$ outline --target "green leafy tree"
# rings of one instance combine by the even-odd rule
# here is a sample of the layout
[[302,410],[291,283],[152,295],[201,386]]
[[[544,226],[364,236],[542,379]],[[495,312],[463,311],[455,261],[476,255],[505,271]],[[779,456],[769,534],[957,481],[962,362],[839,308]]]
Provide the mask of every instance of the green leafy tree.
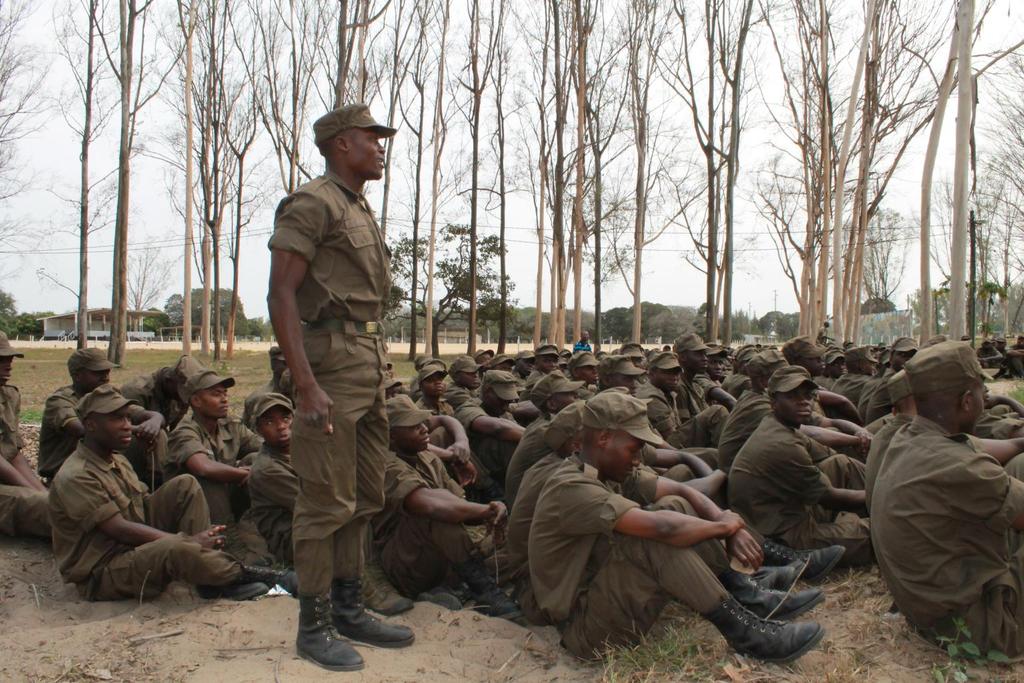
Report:
[[15,301],[12,295],[0,289],[0,329],[9,335],[14,333],[14,320],[17,314]]
[[[181,326],[183,322],[183,298],[181,294],[173,294],[165,303],[164,312],[167,316],[171,326]],[[191,319],[194,332],[198,334],[201,318],[202,288],[192,289],[192,308]],[[226,331],[227,322],[231,312],[231,306],[232,290],[221,288],[219,299],[222,325]],[[243,303],[239,300],[236,315],[236,334],[241,329],[246,329],[247,318],[245,316]]]

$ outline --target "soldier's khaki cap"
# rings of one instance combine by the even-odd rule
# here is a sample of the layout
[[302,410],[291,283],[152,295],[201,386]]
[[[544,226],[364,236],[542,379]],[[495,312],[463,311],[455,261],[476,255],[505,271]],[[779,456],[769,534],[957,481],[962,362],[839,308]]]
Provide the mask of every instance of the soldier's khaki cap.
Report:
[[820,358],[824,356],[826,351],[825,347],[818,345],[808,336],[799,336],[789,340],[782,346],[782,351],[787,360],[792,363],[796,360],[804,358]]
[[656,445],[663,443],[664,439],[652,430],[647,414],[647,400],[642,400],[631,396],[627,393],[615,391],[604,391],[587,401],[582,412],[582,423],[585,427],[602,430],[624,431],[634,437],[651,444]]
[[16,357],[23,358],[24,354],[13,348],[6,334],[0,331],[0,357]]
[[[948,335],[940,334],[929,338],[921,348],[927,348],[935,345],[940,343],[948,341]],[[999,341],[999,338],[996,340]],[[1005,339],[1002,340],[1005,342]]]
[[892,403],[895,403],[913,395],[912,388],[908,377],[905,370],[900,370],[887,380],[887,387]]
[[754,373],[766,377],[771,377],[772,374],[781,368],[787,367],[789,363],[780,351],[776,349],[766,349],[756,354],[747,362],[747,370],[748,374]]
[[585,401],[577,401],[563,409],[553,417],[546,430],[543,437],[546,446],[553,450],[558,450],[567,441],[575,436],[582,427],[582,416],[585,405]]
[[872,347],[868,346],[860,346],[849,349],[845,353],[845,358],[848,365],[853,363],[864,362],[877,363],[878,359],[874,356]]
[[527,398],[537,406],[541,405],[554,394],[561,393],[574,393],[584,385],[584,382],[570,380],[560,373],[556,372],[547,375],[536,382],[528,394]]
[[390,389],[396,386],[400,386],[404,383],[402,379],[393,377],[388,379],[384,382],[384,390]]
[[518,390],[515,376],[506,371],[496,370],[488,370],[484,375],[482,381],[482,389],[490,387],[499,398],[508,401],[516,401],[518,398]]
[[768,388],[769,394],[787,393],[793,391],[802,386],[807,385],[817,388],[818,386],[813,380],[807,370],[801,366],[795,365],[788,365],[786,367],[776,370],[769,379]]
[[612,374],[618,374],[630,376],[637,376],[645,374],[645,371],[634,364],[630,358],[620,355],[608,355],[600,360],[598,367],[599,376],[606,377]]
[[414,367],[417,371],[423,368],[425,365],[430,364],[441,365],[447,369],[447,364],[440,359],[428,356],[418,356],[414,361]]
[[272,408],[278,406],[286,408],[290,413],[295,411],[291,400],[282,394],[273,392],[268,392],[258,396],[253,411],[253,423],[257,422],[264,414]]
[[1006,343],[1006,339],[1005,337],[1000,335],[994,338],[995,343]]
[[826,364],[831,364],[839,360],[843,360],[845,364],[845,354],[841,350],[837,349],[828,349],[825,354],[824,357]]
[[548,355],[557,357],[559,354],[559,350],[555,345],[551,344],[547,344],[539,347],[535,350],[534,355],[536,357]]
[[477,363],[481,365],[485,364],[486,360],[495,356],[495,352],[489,349],[481,349],[476,352],[473,356],[473,358]]
[[444,364],[440,363],[428,363],[419,369],[417,376],[417,381],[421,383],[426,379],[434,375],[439,374],[443,376],[447,374],[447,370]]
[[747,345],[736,352],[735,358],[736,362],[741,364],[749,362],[758,352],[756,347]]
[[599,362],[593,353],[585,351],[581,351],[574,354],[567,364],[570,371],[580,367],[595,367],[599,365]]
[[690,333],[683,335],[676,339],[673,345],[673,352],[678,353],[685,351],[708,351],[710,347],[705,344],[703,339],[695,333]]
[[675,370],[679,370],[681,367],[676,356],[673,352],[659,352],[651,359],[648,365],[650,369],[654,369],[666,371]]
[[67,366],[70,373],[75,373],[81,370],[99,371],[108,370],[117,366],[107,359],[106,355],[101,349],[95,348],[88,348],[75,350],[68,359]]
[[731,350],[727,347],[715,344],[710,344],[712,345],[708,345],[708,349],[707,354],[709,358],[713,357],[722,356],[728,356],[730,351]]
[[107,414],[113,413],[128,405],[138,405],[138,403],[123,396],[117,388],[110,384],[104,384],[82,397],[76,405],[76,411],[82,420],[92,413]]
[[891,347],[891,352],[900,352],[904,353],[911,352],[917,352],[919,349],[917,341],[909,337],[900,337],[894,341]]
[[460,356],[454,359],[448,369],[449,376],[453,376],[457,373],[462,372],[476,373],[481,367],[477,360],[468,356]]
[[974,350],[968,343],[947,341],[920,351],[904,366],[914,395],[945,391],[968,389],[974,381],[984,382],[985,377]]
[[398,395],[386,401],[386,410],[389,423],[389,427],[411,427],[420,425],[427,421],[431,415],[429,411],[418,408],[407,395]]
[[638,346],[627,345],[621,348],[618,355],[628,358],[639,358],[644,359],[646,357],[642,348]]
[[373,118],[367,105],[360,103],[342,106],[326,114],[315,121],[313,127],[315,142],[318,146],[324,142],[352,128],[361,128],[371,130],[379,136],[386,138],[392,137],[397,131],[393,128],[380,124]]
[[186,382],[182,394],[183,399],[188,403],[197,392],[218,386],[233,387],[236,383],[235,379],[229,376],[227,377],[219,375],[213,369],[204,369],[189,377]]
[[486,363],[487,369],[496,369],[503,364],[514,364],[515,358],[507,354],[497,354]]
[[280,347],[275,345],[270,347],[268,351],[268,355],[273,359],[283,359],[284,355],[283,351]]
[[529,360],[535,358],[535,351],[528,349],[519,352],[515,355],[516,360]]

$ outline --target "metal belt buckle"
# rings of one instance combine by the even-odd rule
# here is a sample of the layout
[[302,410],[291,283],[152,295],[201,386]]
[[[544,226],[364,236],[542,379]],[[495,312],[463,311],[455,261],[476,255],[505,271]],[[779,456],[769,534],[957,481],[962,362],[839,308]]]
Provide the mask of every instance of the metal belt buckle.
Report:
[[378,331],[378,323],[370,321],[365,324],[365,329],[367,334],[376,334]]

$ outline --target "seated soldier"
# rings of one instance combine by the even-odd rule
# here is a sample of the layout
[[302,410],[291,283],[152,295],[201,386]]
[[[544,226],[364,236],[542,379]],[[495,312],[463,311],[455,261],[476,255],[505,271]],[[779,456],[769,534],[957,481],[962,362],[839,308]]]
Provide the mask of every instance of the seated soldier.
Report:
[[823,374],[817,377],[812,377],[814,381],[824,388],[834,392],[834,383],[846,373],[846,363],[844,351],[834,348],[829,348],[824,357],[824,369]]
[[290,450],[293,409],[291,401],[282,394],[268,392],[260,395],[252,407],[253,427],[264,442],[253,462],[248,481],[248,486],[251,503],[249,515],[277,562],[293,566],[292,519],[299,484],[297,476],[291,462]]
[[739,401],[743,394],[750,386],[750,380],[746,373],[746,366],[750,359],[757,353],[757,349],[751,345],[745,345],[739,349],[735,355],[733,366],[733,370],[722,382],[722,388]]
[[[448,403],[445,398],[446,390],[445,376],[447,372],[445,366],[431,363],[425,365],[418,371],[417,378],[421,396],[415,402],[418,407],[428,411],[433,415],[444,415],[453,416],[455,412],[455,407]],[[465,358],[471,362],[473,361],[467,357]]]
[[506,372],[512,372],[515,366],[515,358],[507,354],[502,353],[496,355],[488,361],[486,365],[480,367],[480,374],[487,370],[498,370]]
[[847,549],[841,561],[848,566],[867,564],[873,561],[868,520],[853,512],[865,510],[863,464],[837,453],[817,463],[812,455],[815,443],[800,431],[800,427],[810,423],[813,418],[812,407],[816,386],[805,368],[791,365],[773,372],[767,388],[773,413],[764,419],[738,453],[730,471],[728,489],[730,506],[742,514],[760,533],[798,549],[810,549],[839,544]]
[[512,619],[520,615],[519,607],[501,591],[484,565],[481,552],[463,524],[485,524],[497,543],[502,540],[507,519],[506,507],[499,501],[480,504],[465,501],[463,489],[448,474],[443,464],[426,450],[429,442],[426,421],[431,417],[427,411],[417,408],[406,397],[396,397],[387,403],[390,439],[393,452],[386,463],[384,489],[385,495],[384,508],[372,518],[373,536],[382,568],[391,582],[406,596],[417,596],[440,586],[451,571],[468,586],[470,594],[484,614]]
[[486,366],[495,355],[495,351],[490,349],[480,349],[472,357],[478,366]]
[[469,438],[470,450],[475,456],[480,478],[469,490],[474,499],[484,503],[504,499],[504,485],[508,464],[524,432],[508,410],[509,405],[518,399],[515,377],[509,373],[494,370],[485,372],[481,387],[480,401],[469,401],[457,411],[456,417],[463,426]]
[[917,341],[908,337],[902,337],[893,342],[890,354],[888,368],[882,377],[864,392],[858,405],[858,409],[865,424],[869,424],[892,411],[892,405],[889,399],[889,394],[886,389],[888,379],[901,370],[904,366],[918,351]]
[[[478,399],[478,392],[481,380],[479,373],[481,366],[474,360],[468,356],[462,356],[455,358],[447,370],[452,382],[443,393],[443,400],[449,404],[453,410],[451,414],[464,403],[470,400]],[[432,413],[437,414],[433,409]]]
[[862,346],[848,349],[845,354],[846,373],[835,381],[832,387],[832,391],[845,397],[855,405],[859,404],[863,392],[874,381],[877,363],[870,346]]
[[[67,362],[72,384],[59,389],[48,397],[45,404],[39,438],[38,471],[42,478],[52,480],[64,461],[74,451],[85,432],[75,410],[78,400],[99,386],[109,383],[110,371],[114,366],[100,348],[78,349],[71,354]],[[137,449],[144,452],[158,447],[165,420],[161,414],[132,403],[130,410],[134,439],[142,442]],[[142,475],[148,474],[148,464]],[[148,463],[149,459],[144,457],[143,461]]]
[[14,358],[24,358],[23,354],[12,347],[6,335],[0,331],[0,533],[12,536],[30,535],[50,539],[50,527],[47,504],[47,490],[29,464],[23,452],[24,444],[19,430],[20,420],[20,393],[17,387],[9,384]]
[[419,387],[419,372],[427,365],[434,365],[441,366],[446,373],[447,365],[442,361],[438,359],[426,356],[418,356],[414,362],[414,368],[418,374],[412,378],[409,387],[409,394],[414,402],[418,401],[421,396],[421,391]]
[[[761,423],[771,412],[771,404],[766,392],[770,378],[775,371],[789,365],[780,352],[774,349],[768,349],[757,354],[747,363],[747,371],[751,378],[751,388],[737,404],[729,416],[723,429],[718,451],[718,467],[724,471],[729,472],[737,454]],[[862,428],[847,421],[830,419],[815,412],[812,422],[800,426],[800,431],[815,441],[811,456],[816,463],[833,455],[832,449],[849,448],[865,455],[870,444],[870,434]]]
[[[790,365],[802,367],[807,370],[811,377],[820,376],[824,371],[824,357],[827,352],[826,348],[813,342],[808,336],[801,336],[789,340],[782,346],[781,350],[785,358]],[[841,418],[856,424],[861,424],[861,417],[858,412],[856,405],[844,397],[831,391],[819,388],[815,399],[816,405],[815,410],[822,415],[832,418]]]
[[[703,447],[716,448],[729,410],[735,403],[735,399],[706,376],[708,348],[697,334],[686,334],[677,339],[672,348],[682,369],[676,403],[676,408],[681,426],[680,446],[688,447]],[[715,401],[721,405],[712,405],[711,400]]]
[[561,643],[575,655],[585,658],[599,657],[606,648],[636,643],[652,626],[664,606],[674,598],[707,618],[739,653],[773,661],[789,661],[805,653],[821,639],[824,630],[816,623],[790,624],[766,619],[769,613],[783,619],[794,618],[822,600],[821,592],[814,590],[786,594],[768,589],[730,568],[730,556],[756,569],[762,564],[763,552],[738,515],[719,509],[705,497],[683,485],[675,488],[679,495],[665,495],[665,483],[655,478],[650,486],[626,484],[638,464],[643,443],[658,443],[662,439],[650,429],[643,402],[620,392],[607,391],[588,401],[581,411],[583,430],[579,457],[570,457],[551,473],[540,494],[529,533],[528,552],[530,587],[524,598],[524,607],[533,622],[554,624],[561,633]]
[[552,344],[546,344],[537,348],[534,354],[534,361],[532,369],[523,386],[526,391],[530,390],[535,383],[544,376],[558,370],[559,357],[558,348]]
[[577,397],[584,400],[592,397],[597,392],[598,372],[598,366],[599,362],[592,352],[582,351],[573,355],[568,364],[569,378],[573,381],[582,382],[583,386],[577,391]]
[[707,377],[720,386],[722,382],[727,376],[729,369],[729,355],[730,351],[729,347],[715,345],[711,345],[707,353],[708,363]]
[[975,427],[974,434],[979,437],[990,439],[1009,439],[1024,436],[1024,405],[1010,396],[990,394],[986,388],[985,408]]
[[167,458],[163,464],[165,480],[186,473],[194,476],[202,488],[209,506],[210,516],[215,524],[231,524],[237,522],[249,507],[249,498],[245,487],[249,479],[251,461],[262,446],[260,438],[237,419],[229,417],[228,389],[236,384],[234,378],[221,376],[206,368],[188,379],[184,393],[192,412],[182,419],[170,436]]
[[977,351],[979,362],[984,369],[998,369],[1002,367],[1004,356],[996,348],[992,339],[984,339]]
[[559,353],[558,369],[564,377],[568,378],[568,363],[572,356],[572,352],[567,349],[562,349]]
[[187,403],[180,397],[188,377],[202,369],[201,364],[188,355],[182,355],[174,366],[162,367],[151,373],[135,377],[122,385],[120,392],[128,399],[134,401],[147,410],[161,414],[165,420],[163,428],[151,445],[140,439],[135,439],[124,455],[132,464],[136,474],[154,490],[163,480],[160,464],[166,456],[168,435],[187,412]]
[[529,349],[518,352],[515,358],[514,368],[511,372],[515,376],[517,385],[520,391],[524,390],[526,381],[533,371],[535,363],[535,356],[534,351]]
[[1024,530],[1024,483],[1012,476],[992,457],[979,451],[969,436],[984,406],[984,375],[970,345],[948,341],[922,350],[905,365],[918,416],[894,434],[876,479],[870,505],[877,514],[871,530],[881,573],[900,611],[914,628],[928,637],[970,641],[982,652],[997,651],[1011,658],[1024,656],[1024,551],[1008,552],[1008,538]]
[[267,592],[270,585],[281,582],[294,589],[294,577],[267,569],[246,567],[220,549],[224,547],[223,526],[212,525],[205,499],[197,481],[189,474],[168,479],[158,490],[150,494],[119,451],[131,443],[130,402],[107,383],[80,399],[77,408],[85,433],[76,449],[56,475],[49,493],[54,552],[63,580],[75,584],[87,600],[135,599],[158,596],[171,581],[177,580],[196,585],[202,598],[251,599]]
[[277,345],[270,347],[268,352],[272,374],[271,379],[263,386],[255,390],[245,399],[242,420],[243,425],[254,430],[254,417],[252,412],[255,405],[263,394],[272,393],[282,394],[291,400],[294,394],[291,378],[283,352]]
[[389,399],[401,393],[404,393],[404,384],[402,380],[397,378],[391,378],[386,380],[385,381],[384,386],[385,394],[385,398]]
[[543,436],[552,419],[560,411],[573,403],[577,391],[583,386],[581,382],[573,382],[558,373],[553,373],[537,381],[527,398],[541,411],[541,417],[530,424],[525,430],[511,457],[506,473],[505,484],[505,499],[509,507],[513,505],[523,476],[548,450],[544,443]]

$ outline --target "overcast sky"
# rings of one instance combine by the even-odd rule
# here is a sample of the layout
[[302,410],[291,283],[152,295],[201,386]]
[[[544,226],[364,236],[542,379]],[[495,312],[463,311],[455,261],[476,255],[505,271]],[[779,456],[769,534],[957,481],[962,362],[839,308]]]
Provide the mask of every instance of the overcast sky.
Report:
[[[19,311],[53,310],[59,312],[72,311],[76,304],[73,294],[36,274],[41,268],[74,290],[77,282],[77,208],[66,200],[78,196],[78,143],[62,116],[57,100],[68,93],[71,75],[66,63],[57,53],[55,9],[63,0],[37,4],[20,38],[37,57],[37,67],[45,71],[35,131],[18,144],[18,158],[23,167],[26,189],[0,208],[0,216],[17,223],[19,235],[16,245],[0,245],[0,269],[7,277],[0,286],[14,295]],[[737,272],[733,306],[762,314],[776,307],[784,311],[797,310],[793,292],[776,259],[775,250],[751,201],[754,173],[772,153],[771,142],[779,137],[763,109],[778,84],[777,67],[763,38],[752,49],[762,87],[747,96],[747,124],[743,134],[737,216]],[[182,221],[171,203],[169,186],[175,172],[158,159],[142,155],[135,157],[132,182],[131,250],[154,244],[165,258],[174,259],[175,280],[160,301],[181,288]],[[687,235],[672,229],[645,251],[643,299],[665,304],[698,306],[703,300],[704,276],[682,258],[693,247]],[[249,225],[242,252],[243,265],[240,292],[248,316],[264,315],[269,256],[265,243],[272,228],[273,209],[281,195],[273,160],[267,158],[264,166],[267,200]],[[512,198],[508,216],[509,264],[519,305],[533,305],[536,255],[536,219],[530,194],[522,193]],[[884,206],[916,217],[925,132],[919,135],[890,184]],[[976,51],[982,54],[1024,38],[1024,4],[1016,0],[998,0]],[[110,306],[112,226],[92,235],[89,305],[93,307]],[[156,99],[144,110],[140,123],[140,142],[155,149],[162,135],[177,124],[168,102]],[[94,179],[112,171],[116,166],[117,116],[94,147]],[[952,170],[955,105],[951,105],[944,130],[936,180],[947,178]],[[917,285],[917,242],[893,246],[907,249],[907,273],[895,300],[901,305]],[[409,182],[397,183],[391,211],[394,230],[406,230],[411,222],[404,195]],[[983,85],[978,111],[979,157],[994,143],[987,138],[986,124],[994,106]],[[603,307],[630,305],[633,299],[619,277],[608,280],[603,290]],[[468,206],[462,201],[451,201],[442,209],[443,219],[468,223]],[[481,212],[482,234],[497,233],[497,212]],[[938,17],[947,17],[952,0],[930,0]],[[469,154],[456,139],[445,151],[456,156]],[[370,203],[380,208],[380,186],[369,186]],[[584,308],[593,308],[592,285],[583,292]],[[848,54],[836,71],[848,70],[856,54]],[[372,104],[377,118],[385,119],[384,104]],[[230,287],[230,269],[226,266],[222,282]],[[933,217],[933,224],[946,223],[942,217]],[[689,115],[679,108],[680,122]],[[430,187],[427,169],[423,186]]]

